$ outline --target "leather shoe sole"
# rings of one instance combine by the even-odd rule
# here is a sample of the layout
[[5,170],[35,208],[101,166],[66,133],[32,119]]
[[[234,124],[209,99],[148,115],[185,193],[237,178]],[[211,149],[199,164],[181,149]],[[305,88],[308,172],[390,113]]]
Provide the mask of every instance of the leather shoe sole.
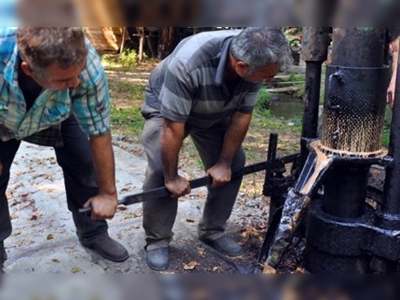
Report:
[[167,269],[169,265],[169,252],[168,248],[164,247],[165,248],[160,248],[152,250],[147,251],[146,254],[146,262],[148,266],[152,269],[156,271],[163,271]]

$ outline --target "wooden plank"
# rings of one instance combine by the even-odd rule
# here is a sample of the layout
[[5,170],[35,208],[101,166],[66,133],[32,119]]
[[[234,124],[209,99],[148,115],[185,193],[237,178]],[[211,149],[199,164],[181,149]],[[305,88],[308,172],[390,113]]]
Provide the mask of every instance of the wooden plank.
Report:
[[270,88],[264,89],[268,92],[273,93],[279,93],[292,92],[296,92],[300,90],[300,87],[282,87],[278,88]]
[[91,42],[97,51],[117,51],[120,47],[122,43],[123,33],[123,27],[85,27],[85,32],[88,38]]

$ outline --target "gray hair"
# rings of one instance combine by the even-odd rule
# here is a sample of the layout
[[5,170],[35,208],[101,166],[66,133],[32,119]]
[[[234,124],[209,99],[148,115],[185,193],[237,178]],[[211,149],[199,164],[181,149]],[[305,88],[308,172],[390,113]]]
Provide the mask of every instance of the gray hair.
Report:
[[230,49],[232,56],[238,60],[242,61],[248,65],[251,73],[257,69],[267,65],[277,63],[280,67],[281,70],[287,69],[292,63],[291,53],[288,45],[288,41],[280,29],[275,27],[249,27],[245,29],[234,38],[231,44]]
[[32,69],[39,73],[43,74],[45,69],[54,64],[61,68],[66,69],[75,65],[82,63],[86,57],[88,49],[85,43],[85,38],[84,33],[80,27],[19,27],[17,35],[17,42],[20,55],[23,60],[29,63]]

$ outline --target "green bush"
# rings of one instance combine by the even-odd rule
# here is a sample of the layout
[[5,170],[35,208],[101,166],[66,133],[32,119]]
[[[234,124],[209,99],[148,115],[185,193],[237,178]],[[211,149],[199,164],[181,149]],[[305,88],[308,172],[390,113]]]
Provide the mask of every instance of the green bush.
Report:
[[122,67],[135,67],[137,64],[137,54],[135,50],[126,50],[120,55],[119,60]]
[[269,110],[269,108],[270,102],[272,97],[270,93],[268,93],[264,87],[262,88],[261,89],[258,98],[255,108],[257,112],[265,113],[264,112],[265,110]]

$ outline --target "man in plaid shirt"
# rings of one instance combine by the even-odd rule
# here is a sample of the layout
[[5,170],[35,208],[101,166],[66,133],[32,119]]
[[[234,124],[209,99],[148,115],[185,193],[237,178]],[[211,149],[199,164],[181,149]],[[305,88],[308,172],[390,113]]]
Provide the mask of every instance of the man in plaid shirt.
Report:
[[[106,219],[114,216],[117,206],[117,193],[115,183],[114,159],[111,140],[110,125],[110,104],[107,80],[99,58],[94,49],[86,39],[81,29],[77,27],[31,27],[11,28],[1,27],[0,32],[0,220],[0,262],[3,263],[6,257],[3,241],[11,234],[11,224],[6,194],[6,190],[9,179],[11,165],[22,140],[41,145],[54,147],[58,163],[63,169],[68,207],[72,214],[77,230],[77,234],[82,245],[93,249],[104,257],[113,261],[122,261],[128,259],[128,253],[123,246],[108,236]],[[83,206],[92,206],[92,215],[88,216],[77,212]]]

